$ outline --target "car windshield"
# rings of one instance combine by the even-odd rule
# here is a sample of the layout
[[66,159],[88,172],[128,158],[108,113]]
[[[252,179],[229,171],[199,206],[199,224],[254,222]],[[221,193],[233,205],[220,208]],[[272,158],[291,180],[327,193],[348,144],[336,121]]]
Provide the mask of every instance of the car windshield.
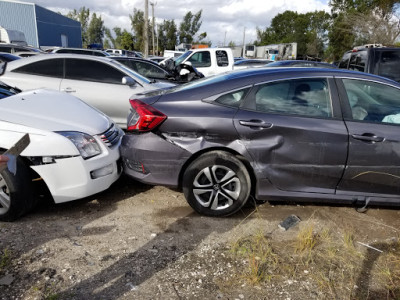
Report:
[[12,87],[0,81],[0,99],[2,99],[11,96],[15,95],[21,92],[21,90]]
[[123,64],[114,60],[110,61],[114,64],[116,64],[126,72],[130,74],[131,76],[136,78],[143,82],[148,83],[146,84],[151,84],[152,82],[152,81],[145,77],[139,74],[131,69],[127,67]]
[[186,52],[177,58],[176,58],[174,62],[175,66],[176,66],[182,63],[192,52],[193,51],[188,51]]

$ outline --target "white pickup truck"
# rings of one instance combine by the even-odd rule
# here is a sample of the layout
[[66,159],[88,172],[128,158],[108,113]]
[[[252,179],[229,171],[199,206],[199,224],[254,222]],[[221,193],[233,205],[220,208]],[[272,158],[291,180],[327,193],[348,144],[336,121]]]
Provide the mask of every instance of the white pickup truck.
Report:
[[205,76],[209,76],[233,70],[234,61],[232,51],[230,48],[201,48],[199,49],[192,49],[187,51],[179,57],[174,61],[175,66],[178,66],[180,64],[190,62],[193,67],[194,67]]

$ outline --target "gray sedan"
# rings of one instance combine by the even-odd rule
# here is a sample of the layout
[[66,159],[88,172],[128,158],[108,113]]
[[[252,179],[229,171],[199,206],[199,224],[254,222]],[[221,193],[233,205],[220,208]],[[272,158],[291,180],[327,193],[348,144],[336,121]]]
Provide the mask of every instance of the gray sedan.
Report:
[[343,202],[364,206],[372,203],[389,204],[400,204],[400,85],[393,81],[372,75],[335,69],[297,68],[264,68],[238,71],[204,79],[161,93],[154,94],[131,101],[131,112],[128,118],[128,130],[122,141],[121,151],[126,173],[136,179],[147,183],[164,185],[182,188],[188,202],[196,212],[210,216],[224,216],[232,214],[241,209],[251,196],[259,200],[266,200],[275,197],[294,197],[298,199],[323,199],[335,202]]

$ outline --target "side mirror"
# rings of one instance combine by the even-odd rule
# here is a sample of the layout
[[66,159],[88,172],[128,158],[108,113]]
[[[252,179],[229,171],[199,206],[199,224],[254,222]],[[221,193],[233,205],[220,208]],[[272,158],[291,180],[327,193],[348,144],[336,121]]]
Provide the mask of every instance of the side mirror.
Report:
[[123,85],[134,86],[136,83],[136,81],[130,77],[128,76],[124,76],[122,79],[122,83]]

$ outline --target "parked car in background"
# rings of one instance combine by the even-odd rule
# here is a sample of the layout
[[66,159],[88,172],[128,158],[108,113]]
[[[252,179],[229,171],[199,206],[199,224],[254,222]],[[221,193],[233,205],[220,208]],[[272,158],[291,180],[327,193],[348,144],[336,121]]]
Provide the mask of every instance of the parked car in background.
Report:
[[367,45],[364,47],[357,47],[354,49],[345,53],[338,65],[339,68],[369,73],[386,77],[394,80],[400,83],[400,48],[380,47],[376,47],[373,45]]
[[122,169],[118,166],[120,141],[123,134],[122,130],[105,115],[77,98],[67,94],[48,90],[34,90],[20,93],[20,90],[11,87],[0,82],[0,145],[1,153],[8,149],[28,132],[30,139],[30,144],[16,159],[16,166],[15,173],[7,169],[0,172],[0,221],[11,221],[28,212],[36,203],[39,195],[50,193],[55,203],[60,203],[86,197],[104,190],[119,178]]
[[51,51],[51,53],[59,53],[57,54],[66,53],[74,54],[87,55],[99,56],[101,57],[110,56],[110,54],[104,51],[100,50],[91,49],[71,48],[56,48]]
[[234,67],[233,65],[234,70],[242,69],[247,68],[258,67],[262,67],[272,62],[271,60],[261,59],[242,59],[234,62]]
[[39,49],[27,46],[23,46],[15,44],[12,44],[0,43],[0,52],[6,52],[8,53],[15,54],[18,52],[37,52],[41,53],[42,51]]
[[39,55],[46,54],[42,52],[32,52],[26,51],[28,52],[17,52],[14,54],[22,58],[23,58]]
[[153,82],[114,60],[109,58],[86,55],[62,54],[57,54],[53,55],[43,55],[34,57],[26,58],[8,63],[5,72],[0,78],[4,82],[12,86],[17,86],[23,90],[38,88],[43,87],[57,90],[74,95],[91,105],[97,108],[109,116],[122,128],[126,128],[126,118],[130,109],[129,99],[132,94],[140,93],[147,91],[174,86],[174,84],[158,82]]
[[332,64],[321,62],[302,60],[284,60],[280,61],[277,61],[266,64],[265,67],[298,67],[317,68],[336,68],[338,67],[333,64]]
[[125,173],[144,183],[181,187],[189,204],[198,213],[210,216],[225,216],[238,212],[252,195],[256,199],[293,198],[305,200],[340,202],[364,206],[376,203],[390,205],[400,205],[400,152],[396,150],[400,147],[400,85],[391,80],[368,74],[337,69],[315,68],[251,68],[206,78],[168,90],[132,98],[127,133],[122,139],[121,148]]
[[135,57],[143,58],[143,56],[140,52],[128,50],[118,49],[106,49],[104,51],[111,55],[118,56]]
[[133,70],[143,76],[152,80],[166,82],[180,83],[184,83],[204,77],[205,76],[201,74],[195,69],[189,65],[183,64],[171,70],[164,69],[156,63],[147,59],[126,57],[115,56],[110,58],[115,60]]
[[148,59],[154,62],[159,63],[164,60],[165,60],[165,57],[157,56],[149,56]]
[[198,49],[192,49],[185,52],[180,56],[176,58],[170,58],[170,60],[161,62],[160,65],[164,67],[169,71],[173,69],[182,64],[189,63],[205,76],[209,76],[233,70],[234,61],[232,51],[230,48],[202,48]]
[[0,52],[0,63],[3,62],[9,62],[15,60],[22,58],[18,56],[13,54],[4,52]]

